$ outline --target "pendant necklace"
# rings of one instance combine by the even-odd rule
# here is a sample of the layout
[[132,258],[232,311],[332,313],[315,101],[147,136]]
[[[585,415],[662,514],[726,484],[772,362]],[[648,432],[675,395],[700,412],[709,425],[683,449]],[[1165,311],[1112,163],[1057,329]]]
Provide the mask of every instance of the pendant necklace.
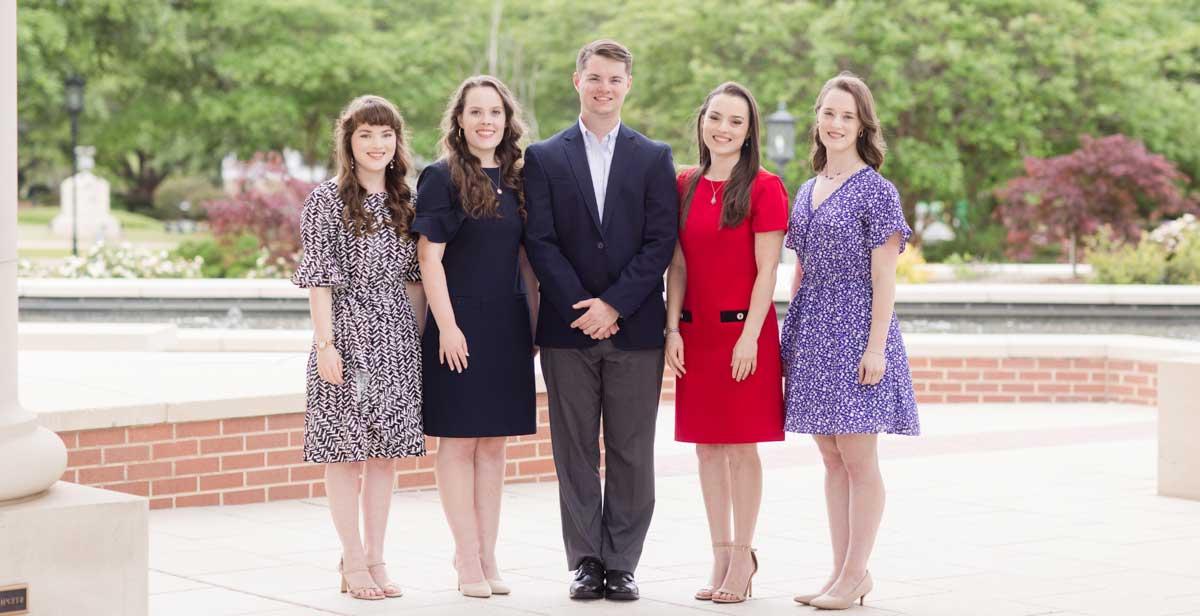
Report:
[[503,193],[502,189],[496,181],[492,180],[491,175],[484,170],[484,174],[495,189],[497,195],[502,195]]
[[[704,179],[708,181],[712,187],[712,196],[709,203],[715,205],[717,202],[717,192],[718,186],[715,181],[714,181],[706,177]],[[722,181],[722,187],[724,182]]]

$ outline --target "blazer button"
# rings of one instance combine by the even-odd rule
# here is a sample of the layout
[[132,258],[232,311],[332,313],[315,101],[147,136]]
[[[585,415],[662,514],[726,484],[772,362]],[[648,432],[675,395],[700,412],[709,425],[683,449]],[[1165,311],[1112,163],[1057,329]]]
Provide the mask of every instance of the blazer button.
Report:
[[742,312],[738,312],[736,316],[737,320],[742,321],[740,320],[744,320],[745,316],[746,315]]
[[597,248],[601,250],[604,250],[605,248],[605,243],[601,241],[597,243]]

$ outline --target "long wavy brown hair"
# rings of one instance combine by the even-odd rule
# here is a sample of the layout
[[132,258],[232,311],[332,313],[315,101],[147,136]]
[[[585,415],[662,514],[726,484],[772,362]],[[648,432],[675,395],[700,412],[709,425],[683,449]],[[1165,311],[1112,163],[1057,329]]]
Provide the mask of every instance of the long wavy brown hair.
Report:
[[819,115],[826,95],[835,88],[847,92],[855,99],[858,117],[862,126],[862,134],[857,137],[856,148],[861,160],[878,171],[883,164],[887,148],[871,91],[862,79],[848,71],[844,71],[825,83],[814,105],[814,121],[810,131],[811,144],[810,161],[814,171],[821,172],[827,163],[827,152],[819,137]]
[[489,87],[496,91],[502,102],[506,116],[503,136],[496,149],[495,158],[499,166],[502,187],[515,191],[518,201],[518,211],[523,220],[526,214],[521,170],[523,165],[522,152],[519,143],[525,132],[521,108],[507,87],[497,78],[487,75],[478,75],[465,79],[450,98],[441,123],[442,135],[439,146],[442,154],[447,161],[452,182],[459,195],[465,212],[473,218],[500,216],[500,201],[491,180],[484,171],[478,157],[471,153],[459,119],[464,110],[467,92],[478,87]]
[[396,152],[385,172],[386,205],[391,215],[382,224],[393,229],[398,236],[407,235],[415,213],[412,191],[405,177],[412,166],[403,117],[395,105],[381,96],[365,95],[354,99],[344,108],[335,124],[334,138],[338,191],[344,205],[342,216],[344,224],[357,236],[371,235],[379,229],[374,217],[363,205],[368,193],[356,176],[351,140],[355,131],[362,125],[389,126],[396,134]]
[[759,113],[756,101],[749,89],[735,82],[725,82],[709,93],[699,110],[696,123],[696,135],[699,151],[699,165],[691,175],[680,208],[681,223],[685,223],[697,185],[712,163],[711,153],[703,138],[703,123],[713,99],[723,94],[742,98],[747,104],[749,111],[747,122],[747,136],[742,146],[741,155],[726,183],[722,198],[721,226],[727,228],[736,227],[744,221],[750,210],[750,200],[753,183],[760,169],[760,146]]

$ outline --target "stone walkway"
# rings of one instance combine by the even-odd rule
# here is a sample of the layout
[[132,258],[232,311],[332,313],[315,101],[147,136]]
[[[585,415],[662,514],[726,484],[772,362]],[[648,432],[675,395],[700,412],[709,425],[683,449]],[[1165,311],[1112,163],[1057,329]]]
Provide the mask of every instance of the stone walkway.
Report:
[[[922,409],[925,437],[885,437],[881,445],[890,499],[872,565],[877,588],[854,613],[935,616],[1131,615],[1137,616],[1200,615],[1200,503],[1155,496],[1155,422],[1152,410],[1110,405],[996,406],[942,406]],[[463,598],[455,591],[448,532],[435,491],[396,493],[389,531],[390,571],[406,590],[405,598],[375,602],[355,601],[337,593],[338,544],[322,499],[247,506],[156,511],[151,513],[150,602],[152,616],[227,615],[291,616],[327,614],[503,615],[526,614],[808,614],[817,610],[792,603],[790,595],[819,585],[829,568],[819,461],[812,443],[803,437],[764,446],[765,492],[757,540],[761,565],[750,603],[722,607],[690,598],[709,571],[710,550],[691,446],[671,442],[671,407],[663,407],[659,428],[657,509],[639,572],[643,600],[629,604],[571,602],[565,597],[568,578],[561,546],[555,484],[526,484],[506,487],[499,558],[514,594],[485,600]]]

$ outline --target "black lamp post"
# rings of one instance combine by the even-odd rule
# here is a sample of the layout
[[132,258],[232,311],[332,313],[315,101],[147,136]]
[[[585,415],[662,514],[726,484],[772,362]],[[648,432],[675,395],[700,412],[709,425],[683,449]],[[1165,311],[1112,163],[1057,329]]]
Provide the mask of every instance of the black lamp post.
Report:
[[85,79],[77,74],[71,74],[64,80],[64,87],[66,102],[66,107],[70,117],[71,127],[72,201],[72,254],[77,257],[78,253],[77,237],[78,233],[78,211],[79,207],[77,181],[78,168],[76,151],[78,138],[78,117],[84,108],[83,101]]
[[778,109],[767,118],[767,156],[777,165],[777,172],[782,175],[784,166],[794,157],[796,119],[786,110],[784,101],[779,101]]

